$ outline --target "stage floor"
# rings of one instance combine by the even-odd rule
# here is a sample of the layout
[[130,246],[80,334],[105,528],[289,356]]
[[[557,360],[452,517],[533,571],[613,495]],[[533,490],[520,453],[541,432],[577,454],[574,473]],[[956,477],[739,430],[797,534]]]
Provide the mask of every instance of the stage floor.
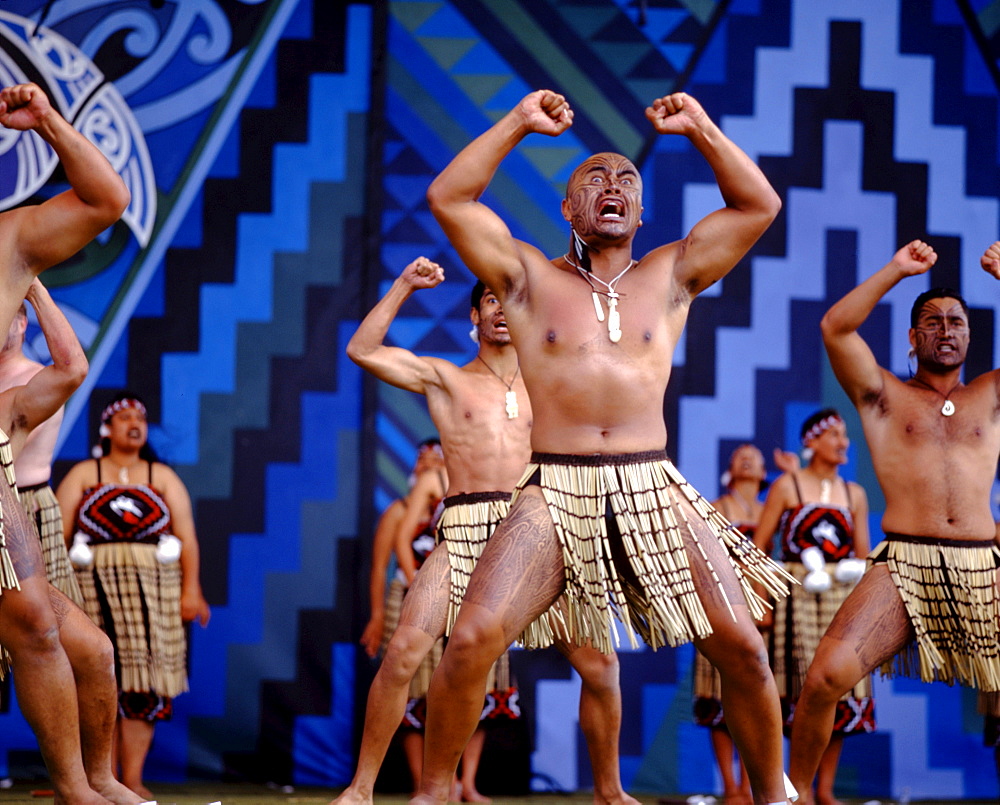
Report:
[[[203,805],[218,801],[225,805],[279,805],[283,803],[300,803],[314,805],[328,802],[340,791],[336,789],[302,787],[290,792],[280,792],[260,785],[218,783],[193,783],[181,785],[157,785],[152,787],[157,796],[158,805]],[[520,797],[498,797],[493,799],[494,805],[592,805],[592,796],[588,791],[574,794],[542,794]],[[0,790],[0,802],[4,805],[35,805],[52,801],[52,794],[39,788],[42,783],[36,782],[16,782],[12,788]],[[640,794],[632,793],[646,805],[686,805],[685,796],[665,794]],[[996,805],[998,800],[911,800],[911,805]],[[376,795],[376,805],[404,805],[408,798],[401,795]],[[846,799],[844,805],[863,805],[862,800]],[[890,800],[882,800],[883,805],[896,805]]]

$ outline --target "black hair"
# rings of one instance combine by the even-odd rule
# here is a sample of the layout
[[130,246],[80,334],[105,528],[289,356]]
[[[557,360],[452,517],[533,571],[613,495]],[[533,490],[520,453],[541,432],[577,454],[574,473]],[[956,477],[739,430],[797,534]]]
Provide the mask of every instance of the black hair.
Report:
[[478,311],[480,306],[481,300],[487,289],[482,280],[478,280],[473,287],[470,298],[470,307]]
[[967,318],[969,315],[969,309],[967,303],[963,298],[956,290],[945,287],[936,287],[928,290],[918,295],[912,306],[910,316],[910,324],[911,328],[916,328],[919,313],[925,303],[930,300],[941,298],[954,298],[959,302]]
[[800,432],[800,439],[804,438],[811,428],[819,422],[828,417],[833,416],[842,419],[842,417],[837,409],[831,407],[820,410],[808,417],[803,423]]

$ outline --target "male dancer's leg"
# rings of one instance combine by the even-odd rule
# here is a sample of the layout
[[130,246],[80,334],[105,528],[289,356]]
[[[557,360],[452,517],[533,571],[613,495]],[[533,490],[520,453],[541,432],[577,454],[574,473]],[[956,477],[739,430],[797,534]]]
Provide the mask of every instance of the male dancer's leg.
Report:
[[[723,705],[728,727],[746,767],[755,803],[759,805],[786,801],[783,773],[782,740],[782,721],[778,696],[764,643],[749,612],[740,583],[720,541],[706,532],[696,544],[692,536],[685,532],[687,555],[691,565],[693,581],[713,631],[708,638],[695,640],[695,645],[720,673]],[[714,568],[718,581],[711,575]]]
[[581,646],[559,638],[555,644],[557,649],[564,654],[580,676],[582,681],[579,709],[580,725],[586,740],[594,778],[594,804],[601,805],[608,803],[638,803],[622,787],[620,772],[619,743],[622,713],[618,657],[614,654],[604,654],[588,645]]
[[385,654],[371,686],[367,702],[364,728],[356,773],[350,785],[334,802],[343,805],[350,803],[372,803],[375,780],[393,736],[401,723],[406,707],[410,682],[424,658],[445,631],[450,587],[450,571],[446,543],[441,543],[430,554],[415,577],[404,599],[399,624],[388,645]]
[[72,669],[61,643],[57,621],[48,597],[49,584],[47,580],[39,542],[23,511],[6,484],[0,482],[0,502],[2,506],[6,544],[22,589],[7,589],[0,596],[0,642],[7,648],[15,669],[13,680],[21,710],[35,734],[54,789],[56,803],[104,804],[108,801],[90,788],[82,763],[77,698]]
[[115,675],[113,646],[107,635],[90,620],[86,613],[50,583],[48,593],[59,629],[59,638],[72,668],[76,684],[79,710],[80,734],[83,764],[91,787],[113,802],[128,805],[144,801],[141,797],[114,778],[112,768],[112,749],[115,723],[117,716],[117,684]]
[[814,776],[831,737],[837,701],[877,666],[897,653],[914,639],[914,633],[902,600],[884,563],[869,569],[838,611],[821,641],[808,671],[802,692],[797,702],[791,735],[789,777],[804,800],[809,801]]
[[546,506],[537,487],[529,487],[520,494],[509,513],[489,541],[471,577],[468,590],[441,662],[433,677],[429,693],[423,780],[418,802],[446,802],[462,751],[475,729],[480,716],[490,667],[532,620],[548,610],[562,592],[565,584],[562,551]]

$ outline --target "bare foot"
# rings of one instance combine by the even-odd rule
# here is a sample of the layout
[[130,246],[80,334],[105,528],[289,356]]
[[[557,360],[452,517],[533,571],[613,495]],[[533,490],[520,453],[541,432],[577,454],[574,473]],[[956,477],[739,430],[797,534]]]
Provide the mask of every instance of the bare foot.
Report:
[[142,798],[138,802],[147,801],[152,801],[156,799],[155,795],[147,788],[143,785],[141,781],[135,781],[132,785],[123,780],[124,785],[133,792]]
[[109,801],[99,794],[88,788],[84,791],[78,792],[69,792],[62,794],[55,792],[54,799],[54,805],[112,805]]
[[479,793],[474,784],[463,783],[461,785],[461,797],[460,801],[472,803],[482,803],[488,805],[492,802],[491,798]]
[[617,794],[608,797],[600,796],[595,789],[593,801],[595,805],[642,805],[639,801],[632,797],[621,789]]
[[113,778],[112,778],[105,784],[92,783],[95,789],[108,800],[116,805],[137,805],[140,803],[153,800],[153,795],[147,791],[145,794],[135,792]]
[[814,800],[816,805],[845,805],[835,797],[832,793],[826,794],[822,794],[817,791]]
[[428,794],[422,793],[418,793],[413,796],[409,802],[409,805],[439,805],[443,803],[447,801],[440,798],[440,800]]
[[373,805],[373,797],[372,793],[365,794],[349,787],[340,794],[341,795],[330,802],[329,805]]

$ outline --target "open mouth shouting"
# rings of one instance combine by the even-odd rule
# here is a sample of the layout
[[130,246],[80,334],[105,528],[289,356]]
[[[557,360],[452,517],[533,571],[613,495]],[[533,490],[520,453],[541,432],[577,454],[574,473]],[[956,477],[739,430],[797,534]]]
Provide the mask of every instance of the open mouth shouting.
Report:
[[605,199],[601,204],[599,218],[603,220],[612,220],[619,221],[623,219],[625,210],[623,202],[619,199]]

